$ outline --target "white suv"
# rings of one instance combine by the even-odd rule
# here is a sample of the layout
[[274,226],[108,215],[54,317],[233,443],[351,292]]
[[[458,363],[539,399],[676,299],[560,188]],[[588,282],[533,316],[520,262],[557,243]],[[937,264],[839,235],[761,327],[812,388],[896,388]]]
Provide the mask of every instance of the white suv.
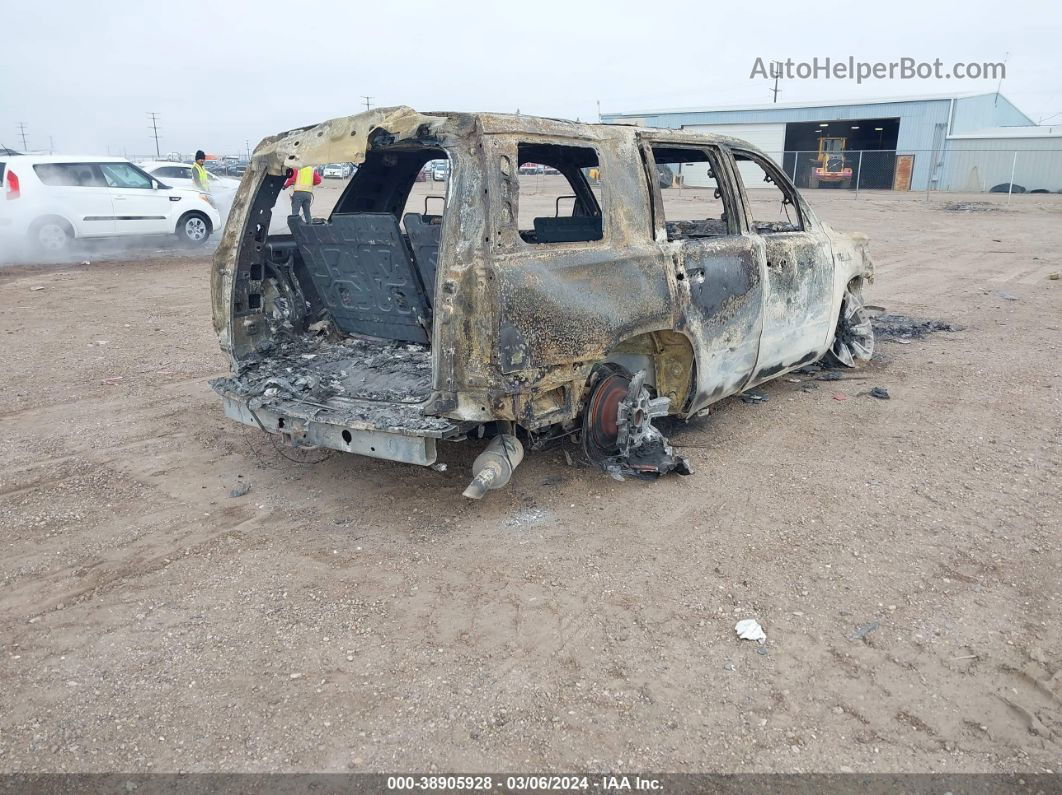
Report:
[[96,238],[122,236],[175,235],[184,243],[201,246],[222,223],[219,214],[206,195],[196,190],[173,188],[128,161],[118,158],[59,156],[16,155],[0,157],[0,183],[4,197],[0,202],[0,236],[22,238],[42,252],[55,254],[66,250],[74,238]]

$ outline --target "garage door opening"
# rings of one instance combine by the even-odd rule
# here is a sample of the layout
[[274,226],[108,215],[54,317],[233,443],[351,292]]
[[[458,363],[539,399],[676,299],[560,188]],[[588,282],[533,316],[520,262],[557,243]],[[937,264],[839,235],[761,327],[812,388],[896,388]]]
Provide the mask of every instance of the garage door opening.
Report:
[[[786,125],[782,123],[760,123],[758,124],[740,124],[686,125],[682,128],[700,133],[731,136],[747,142],[763,151],[778,164],[782,165],[785,131]],[[689,187],[706,187],[715,188],[715,180],[708,177],[708,170],[703,168],[686,169],[685,165],[679,164],[676,170],[682,178],[682,185]],[[739,167],[747,178],[746,185],[752,185],[751,179],[754,175],[751,171],[745,174],[743,165]]]
[[786,125],[783,168],[800,188],[846,188],[892,189],[900,119],[896,118],[885,118],[791,123]]

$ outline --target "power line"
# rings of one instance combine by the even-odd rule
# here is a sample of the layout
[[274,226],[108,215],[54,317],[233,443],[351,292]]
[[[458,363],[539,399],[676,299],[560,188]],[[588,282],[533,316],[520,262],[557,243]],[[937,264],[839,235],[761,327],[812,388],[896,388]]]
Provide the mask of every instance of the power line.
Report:
[[371,109],[371,102],[374,98],[373,96],[361,95],[365,102],[366,111],[367,110]]
[[17,125],[19,129],[19,133],[21,137],[24,151],[28,151],[29,147],[28,146],[26,134],[26,126],[24,122],[18,122]]
[[159,135],[157,125],[158,114],[154,112],[148,112],[152,125],[153,134],[155,141],[157,158],[161,158],[159,142]]

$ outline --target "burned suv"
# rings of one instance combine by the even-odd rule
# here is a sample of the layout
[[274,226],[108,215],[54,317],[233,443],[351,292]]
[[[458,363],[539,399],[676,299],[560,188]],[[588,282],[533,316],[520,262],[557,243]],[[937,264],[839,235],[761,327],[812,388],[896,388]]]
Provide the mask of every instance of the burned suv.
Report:
[[[259,144],[243,179],[213,264],[212,289],[214,326],[232,368],[232,376],[212,381],[228,416],[302,447],[322,447],[415,464],[434,464],[439,440],[483,444],[466,496],[477,497],[506,483],[525,452],[564,440],[580,443],[587,457],[617,478],[690,471],[653,420],[666,414],[685,419],[706,412],[712,403],[826,356],[848,366],[871,357],[873,338],[860,290],[873,275],[864,237],[837,233],[818,219],[776,163],[743,140],[684,131],[581,123],[519,115],[418,112],[402,107],[376,109],[270,137]],[[338,192],[333,206],[308,223],[287,211],[281,187],[294,168],[353,161],[359,168]],[[416,179],[430,160],[450,163],[444,188]],[[658,177],[662,166],[674,175],[670,188]]]

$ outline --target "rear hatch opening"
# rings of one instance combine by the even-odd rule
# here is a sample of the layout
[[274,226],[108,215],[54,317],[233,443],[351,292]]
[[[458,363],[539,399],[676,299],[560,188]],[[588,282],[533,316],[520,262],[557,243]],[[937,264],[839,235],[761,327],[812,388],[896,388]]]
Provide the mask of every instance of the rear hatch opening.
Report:
[[324,447],[427,466],[436,460],[435,440],[462,438],[475,424],[425,414],[432,391],[432,311],[436,297],[436,276],[450,171],[445,149],[409,143],[367,150],[364,161],[348,179],[314,180],[310,222],[293,213],[292,186],[284,190],[285,177],[265,175],[254,198],[238,257],[229,325],[253,341],[253,350],[240,357],[237,374],[210,382],[223,399],[228,417],[286,436],[292,444]]

